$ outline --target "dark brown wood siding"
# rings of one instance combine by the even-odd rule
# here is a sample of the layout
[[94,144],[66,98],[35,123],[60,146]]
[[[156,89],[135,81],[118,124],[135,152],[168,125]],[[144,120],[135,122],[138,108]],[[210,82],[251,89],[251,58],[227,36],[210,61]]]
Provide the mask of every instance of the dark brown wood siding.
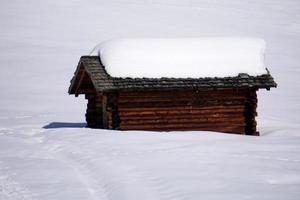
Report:
[[95,128],[103,128],[102,105],[102,94],[100,93],[92,92],[94,93],[86,94],[85,93],[85,98],[88,100],[86,114],[86,119],[88,127]]
[[205,91],[191,90],[167,91],[118,91],[103,93],[97,93],[86,96],[88,100],[88,107],[86,117],[89,127],[125,130],[144,130],[161,131],[184,130],[202,130],[255,135],[256,133],[256,121],[255,121],[257,102],[256,89],[225,89],[223,90],[209,90]]
[[246,120],[245,134],[250,135],[257,135],[259,134],[256,129],[257,124],[255,118],[257,115],[257,110],[256,112],[257,106],[257,97],[256,90],[249,90],[246,102],[245,103],[245,122]]
[[103,128],[114,129],[119,129],[119,118],[117,102],[118,102],[118,92],[110,92],[108,93],[103,93],[102,102],[104,103],[102,104],[103,110]]
[[229,89],[225,90],[220,90],[198,91],[194,90],[186,91],[159,91],[119,92],[117,106],[120,123],[118,128],[122,130],[149,130],[160,131],[183,130],[202,130],[226,132],[244,134],[252,134],[256,132],[256,124],[255,120],[256,110],[256,91],[247,89]]

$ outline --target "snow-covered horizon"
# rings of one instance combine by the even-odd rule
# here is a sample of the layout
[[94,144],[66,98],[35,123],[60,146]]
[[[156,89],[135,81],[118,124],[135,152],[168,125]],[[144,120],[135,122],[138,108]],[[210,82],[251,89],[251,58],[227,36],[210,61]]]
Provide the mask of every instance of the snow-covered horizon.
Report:
[[[300,116],[299,56],[300,50],[300,4],[298,0],[255,0],[251,1],[227,0],[212,1],[208,0],[113,0],[109,1],[97,0],[42,1],[32,0],[0,1],[0,62],[1,66],[0,79],[0,200],[25,200],[40,199],[47,200],[84,199],[88,200],[109,199],[209,199],[280,199],[294,200],[299,199],[300,175]],[[83,128],[85,124],[86,101],[83,96],[76,98],[66,93],[79,59],[83,55],[88,55],[92,48],[100,42],[114,38],[126,38],[128,37],[154,37],[158,38],[183,37],[250,37],[263,38],[267,44],[265,64],[278,84],[276,89],[258,91],[258,130],[262,136],[254,137],[208,132],[179,132],[165,133],[134,131],[124,132]]]

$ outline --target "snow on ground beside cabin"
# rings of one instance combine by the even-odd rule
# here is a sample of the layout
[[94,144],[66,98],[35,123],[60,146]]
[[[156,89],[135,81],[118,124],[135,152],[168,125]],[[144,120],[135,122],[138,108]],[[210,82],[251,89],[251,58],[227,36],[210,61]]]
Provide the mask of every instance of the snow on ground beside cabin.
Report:
[[32,137],[4,135],[1,138],[1,171],[0,185],[2,186],[2,199],[115,199],[143,199],[147,200],[162,199],[263,199],[298,199],[299,195],[300,137],[277,136],[261,137],[226,135],[216,133],[202,132],[200,137],[198,132],[153,133],[133,131],[125,133],[114,131],[83,129],[48,129]]
[[[299,139],[300,123],[299,55],[300,49],[300,4],[298,0],[212,1],[207,0],[173,1],[123,0],[101,1],[92,0],[84,1],[80,0],[60,1],[12,0],[0,2],[0,62],[1,66],[0,79],[0,190],[0,200],[40,199],[142,199],[223,199],[299,199],[300,177],[300,143]],[[88,129],[84,128],[84,115],[86,103],[83,97],[75,98],[66,94],[69,83],[80,56],[89,53],[94,46],[100,42],[114,38],[135,37],[208,37],[255,37],[262,38],[267,42],[266,57],[266,65],[270,70],[278,84],[278,88],[259,92],[258,124],[262,137],[252,137],[204,132],[155,133],[151,132],[124,132]]]
[[232,77],[237,76],[241,73],[246,73],[252,76],[267,74],[266,67],[264,63],[265,41],[261,39],[252,38],[206,37],[200,38],[135,38],[117,39],[104,42],[99,45],[99,55],[104,66],[107,72],[113,77],[152,78],[159,78],[163,77],[176,78],[190,78],[213,77]]

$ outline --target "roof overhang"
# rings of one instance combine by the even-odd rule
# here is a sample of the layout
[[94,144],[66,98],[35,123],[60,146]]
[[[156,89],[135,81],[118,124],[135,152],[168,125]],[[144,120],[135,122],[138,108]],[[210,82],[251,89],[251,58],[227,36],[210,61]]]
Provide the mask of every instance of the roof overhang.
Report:
[[242,73],[234,77],[222,77],[224,78],[216,77],[194,78],[122,78],[112,77],[107,73],[98,56],[82,56],[78,64],[77,68],[71,81],[71,84],[69,88],[69,94],[75,94],[76,96],[80,94],[85,94],[93,91],[102,92],[113,90],[142,90],[140,89],[159,90],[184,89],[196,89],[201,90],[235,88],[250,88],[259,89],[264,88],[268,90],[273,87],[277,87],[277,85],[267,69],[267,73],[259,76],[251,76]]

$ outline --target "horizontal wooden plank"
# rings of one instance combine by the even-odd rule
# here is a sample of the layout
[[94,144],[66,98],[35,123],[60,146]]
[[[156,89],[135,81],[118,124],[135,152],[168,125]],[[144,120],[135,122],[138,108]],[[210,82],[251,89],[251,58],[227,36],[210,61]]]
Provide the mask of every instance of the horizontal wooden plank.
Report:
[[191,102],[158,102],[152,103],[154,102],[133,103],[119,104],[118,107],[119,109],[130,108],[146,108],[159,107],[157,108],[166,107],[164,108],[171,107],[189,106],[198,107],[218,106],[244,106],[244,102],[242,101],[218,101],[214,100],[216,101],[205,101],[201,102],[197,101]]
[[240,118],[191,118],[193,119],[187,118],[183,118],[163,119],[150,119],[130,120],[126,120],[122,118],[121,117],[121,121],[120,125],[135,125],[142,124],[140,125],[147,124],[147,125],[154,124],[164,124],[168,125],[180,123],[191,124],[198,124],[200,125],[205,124],[203,125],[212,124],[236,124],[245,125],[245,119],[242,117],[238,117]]
[[151,127],[149,128],[154,127],[219,127],[238,126],[242,126],[244,127],[245,125],[242,121],[241,123],[235,122],[214,122],[206,123],[208,122],[203,123],[191,122],[190,123],[186,122],[181,122],[183,123],[177,122],[179,123],[163,123],[149,124],[151,123],[145,124],[147,123],[141,124],[120,124],[120,127]]
[[122,120],[133,120],[152,119],[167,119],[182,118],[186,119],[201,118],[210,118],[208,117],[215,118],[244,118],[244,116],[243,112],[222,113],[209,112],[200,114],[196,113],[197,114],[185,113],[181,113],[177,112],[173,114],[160,113],[156,113],[144,114],[139,113],[136,115],[123,115],[121,112],[120,115],[119,115]]
[[194,124],[174,124],[170,125],[142,125],[144,126],[138,125],[126,125],[120,126],[120,129],[123,130],[205,130],[210,131],[229,132],[234,132],[236,131],[242,133],[244,132],[245,126],[237,124],[238,125],[218,124],[211,124],[213,125],[208,124],[204,125]]
[[237,111],[237,109],[234,111],[229,111],[227,110],[223,112],[219,111],[217,112],[212,112],[208,110],[195,110],[190,112],[184,111],[157,111],[153,112],[151,111],[135,112],[119,113],[119,117],[123,119],[133,119],[131,120],[142,118],[147,119],[147,118],[151,119],[170,118],[182,118],[180,117],[187,118],[195,118],[212,117],[219,118],[226,117],[230,117],[230,115],[233,117],[237,116],[240,117],[244,117],[242,110]]
[[141,108],[118,108],[120,116],[121,115],[135,115],[156,114],[164,114],[162,113],[168,114],[179,113],[194,114],[198,113],[198,114],[210,112],[218,113],[233,112],[243,112],[245,108],[243,107],[245,106],[208,106],[204,107],[188,106],[178,106],[176,107],[165,107],[159,108],[161,107]]
[[174,131],[211,131],[220,132],[236,134],[245,134],[245,128],[243,127],[231,127],[217,128],[213,128],[209,127],[205,128],[204,127],[200,128],[195,127],[191,128],[178,127],[176,128],[156,128],[138,129],[140,128],[134,129],[119,129],[122,130],[136,130],[153,131],[167,132]]
[[231,94],[238,96],[239,95],[244,95],[249,94],[249,90],[245,89],[226,89],[222,90],[211,90],[207,91],[193,90],[184,90],[176,91],[172,90],[158,91],[121,91],[119,92],[119,96],[120,98],[127,97],[139,98],[140,97],[151,97],[158,96],[156,97],[167,96],[171,97],[174,96],[204,96],[202,95],[211,96],[217,96]]
[[129,97],[131,98],[125,97],[120,97],[119,95],[118,102],[121,103],[129,103],[148,102],[165,102],[184,101],[196,101],[223,100],[246,100],[246,97],[244,96],[208,96],[210,95],[204,96],[189,96],[185,95],[183,96],[154,96],[142,97],[144,96],[136,97]]
[[210,95],[204,96],[194,96],[182,95],[180,96],[156,96],[152,97],[152,96],[145,97],[141,96],[139,97],[125,98],[119,97],[118,100],[119,103],[142,102],[158,102],[162,101],[163,102],[186,101],[194,101],[217,100],[242,100],[251,102],[255,100],[250,99],[245,96],[230,96],[232,95],[224,96],[208,96]]

